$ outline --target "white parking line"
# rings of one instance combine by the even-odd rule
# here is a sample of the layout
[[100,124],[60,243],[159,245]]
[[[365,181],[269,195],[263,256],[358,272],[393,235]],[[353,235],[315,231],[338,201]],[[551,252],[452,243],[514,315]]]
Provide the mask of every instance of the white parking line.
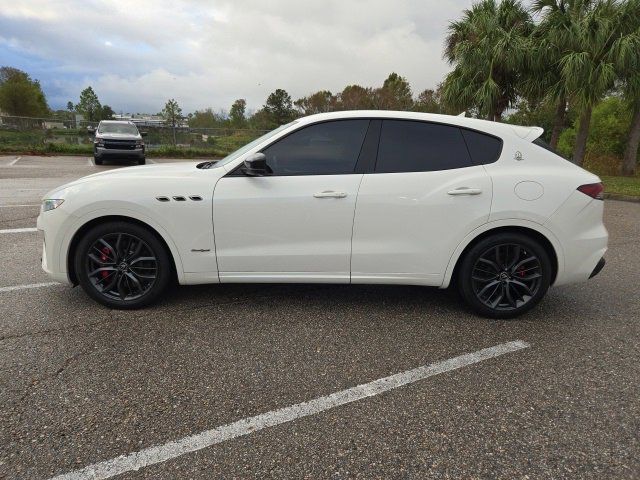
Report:
[[454,370],[529,347],[528,343],[519,340],[502,344],[386,377],[364,384],[305,402],[265,413],[157,446],[148,448],[91,465],[84,468],[54,477],[55,480],[105,479],[131,471],[136,471],[147,466],[160,463],[195,451],[267,428],[319,413],[333,408],[380,394],[436,375]]
[[38,228],[17,228],[15,229],[0,229],[0,234],[8,234],[19,233],[36,232]]
[[155,164],[158,163],[153,160],[148,158],[147,159],[146,157],[146,162],[148,163]]
[[23,207],[38,207],[41,205],[39,204],[16,204],[12,205],[0,205],[0,208],[4,208]]
[[30,289],[48,287],[50,286],[59,285],[59,283],[53,282],[44,282],[46,283],[27,284],[23,285],[19,285],[4,287],[0,287],[0,293],[8,292],[26,289]]
[[87,158],[88,166],[95,166],[93,160],[92,156]]
[[19,156],[17,157],[7,165],[11,166],[15,165],[20,159],[21,161],[21,158],[23,157]]

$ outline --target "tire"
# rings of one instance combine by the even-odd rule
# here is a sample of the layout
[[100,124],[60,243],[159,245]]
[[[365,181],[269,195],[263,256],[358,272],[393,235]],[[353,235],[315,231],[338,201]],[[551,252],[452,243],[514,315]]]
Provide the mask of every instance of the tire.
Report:
[[95,156],[94,157],[94,161],[95,165],[101,165],[103,164],[103,160],[102,159]]
[[502,319],[514,318],[532,309],[545,295],[550,285],[552,274],[552,263],[544,247],[536,240],[520,233],[498,233],[482,239],[467,251],[459,267],[457,277],[458,290],[465,301],[476,313],[489,318]]
[[141,165],[145,165],[146,163],[146,159],[144,158],[140,159],[138,159],[138,164]]
[[139,225],[121,221],[104,223],[92,228],[81,238],[74,253],[74,263],[77,279],[82,288],[91,298],[108,307],[118,309],[136,309],[152,304],[161,297],[173,277],[173,264],[165,247],[153,232]]

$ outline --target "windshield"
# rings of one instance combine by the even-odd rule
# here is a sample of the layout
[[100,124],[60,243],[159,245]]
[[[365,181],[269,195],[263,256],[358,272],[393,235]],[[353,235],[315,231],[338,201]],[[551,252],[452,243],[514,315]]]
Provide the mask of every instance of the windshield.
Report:
[[101,123],[99,126],[98,133],[108,133],[123,134],[138,135],[138,131],[135,125],[127,123]]
[[218,167],[226,164],[236,159],[254,147],[259,144],[296,123],[296,121],[283,125],[263,135],[242,147],[235,151],[230,154],[219,161],[212,165],[212,167]]

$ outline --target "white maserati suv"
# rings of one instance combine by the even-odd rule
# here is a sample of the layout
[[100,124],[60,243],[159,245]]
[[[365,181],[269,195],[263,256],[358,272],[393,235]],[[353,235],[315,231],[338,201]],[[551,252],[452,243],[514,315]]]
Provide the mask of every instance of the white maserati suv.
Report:
[[88,295],[112,308],[138,308],[158,300],[174,278],[180,284],[264,282],[424,285],[445,288],[455,284],[465,302],[480,315],[497,318],[511,318],[536,306],[550,286],[585,281],[603,268],[608,235],[603,223],[603,188],[599,178],[553,153],[539,140],[542,128],[515,126],[468,118],[407,112],[373,111],[346,111],[309,116],[275,129],[219,161],[142,166],[94,174],[56,188],[45,196],[37,225],[43,233],[42,267],[55,280],[81,286]]

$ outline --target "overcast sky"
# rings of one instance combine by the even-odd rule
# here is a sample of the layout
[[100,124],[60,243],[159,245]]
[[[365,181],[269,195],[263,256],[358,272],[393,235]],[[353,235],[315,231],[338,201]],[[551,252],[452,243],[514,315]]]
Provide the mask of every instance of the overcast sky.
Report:
[[51,108],[63,108],[69,100],[77,102],[80,90],[89,85],[93,86],[103,104],[108,104],[118,112],[158,112],[168,98],[175,97],[185,112],[211,107],[215,110],[227,109],[235,98],[245,98],[250,109],[258,109],[272,90],[283,87],[295,99],[321,89],[328,89],[335,93],[350,83],[378,87],[392,70],[406,77],[416,93],[441,81],[449,68],[442,58],[442,46],[447,25],[471,4],[471,0],[311,0],[246,0],[224,1],[186,0],[0,0],[0,65],[10,65],[24,70],[42,83]]

